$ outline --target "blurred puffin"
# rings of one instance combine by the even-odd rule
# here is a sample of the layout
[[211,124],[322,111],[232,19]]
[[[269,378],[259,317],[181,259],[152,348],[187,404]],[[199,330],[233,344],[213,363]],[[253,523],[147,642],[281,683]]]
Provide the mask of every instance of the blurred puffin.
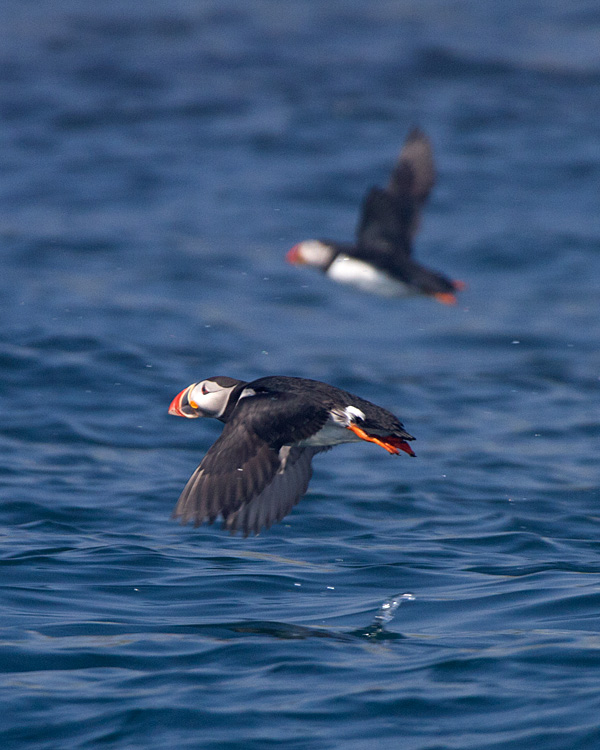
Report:
[[373,187],[365,198],[356,234],[356,244],[348,244],[325,240],[306,240],[297,244],[288,251],[286,258],[292,264],[315,266],[336,281],[353,285],[363,290],[388,296],[428,295],[445,304],[457,304],[455,293],[466,288],[464,282],[454,281],[416,262],[412,256],[412,243],[419,226],[421,210],[435,182],[435,170],[430,140],[420,129],[414,128],[408,135],[386,188]]
[[269,527],[287,515],[305,492],[312,474],[311,462],[314,455],[338,444],[363,440],[377,444],[393,455],[403,451],[411,456],[415,455],[407,442],[414,439],[392,413],[357,396],[319,381],[294,377],[270,376],[247,382],[219,375],[188,386],[173,399],[168,414],[189,418],[210,417],[220,420],[225,426],[220,436],[208,451],[184,488],[172,516],[184,523],[191,521],[197,526],[206,521],[211,524],[221,515],[224,527],[232,533],[242,531],[245,536]]

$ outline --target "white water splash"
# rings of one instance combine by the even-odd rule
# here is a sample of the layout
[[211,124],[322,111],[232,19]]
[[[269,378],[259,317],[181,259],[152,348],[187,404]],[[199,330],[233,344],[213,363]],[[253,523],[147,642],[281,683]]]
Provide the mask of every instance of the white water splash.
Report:
[[414,601],[415,597],[412,593],[405,593],[400,595],[397,595],[388,599],[382,604],[374,618],[373,625],[377,627],[382,628],[393,619],[397,610],[402,603],[406,601]]

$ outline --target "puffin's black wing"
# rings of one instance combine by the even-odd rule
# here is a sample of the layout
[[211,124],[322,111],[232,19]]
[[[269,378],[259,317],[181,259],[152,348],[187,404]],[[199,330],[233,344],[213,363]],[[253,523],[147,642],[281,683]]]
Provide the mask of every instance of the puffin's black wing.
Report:
[[[261,393],[240,399],[217,441],[211,447],[183,490],[173,514],[185,523],[191,520],[196,526],[205,521],[212,523],[221,514],[226,523],[232,517],[230,527],[234,531],[241,527],[246,533],[259,531],[265,521],[283,517],[300,498],[310,480],[310,460],[315,451],[304,454],[302,449],[289,449],[290,444],[311,436],[327,421],[328,413],[325,408],[303,402],[293,395],[281,393]],[[248,503],[253,507],[240,515],[236,522],[235,516]],[[266,504],[265,510],[261,510],[261,498]],[[275,482],[275,490],[270,492],[270,485]]]
[[410,255],[410,236],[408,231],[412,221],[412,209],[409,200],[403,203],[399,202],[385,189],[375,187],[370,190],[365,199],[357,233],[357,245],[353,255],[375,263],[380,266],[385,267],[392,263],[395,256],[406,257]]
[[391,264],[394,257],[410,257],[412,240],[418,229],[421,209],[435,183],[435,171],[431,143],[425,134],[415,127],[407,138],[386,188],[372,188],[365,198],[357,232],[357,242],[360,254],[361,248],[366,256],[378,256],[380,263],[385,266]]
[[400,198],[404,196],[410,197],[419,211],[427,199],[435,182],[435,168],[431,143],[425,133],[418,128],[414,128],[408,135],[390,179],[388,190],[391,194]]
[[245,504],[237,511],[227,516],[223,526],[234,534],[238,531],[242,531],[245,537],[251,533],[258,533],[263,528],[267,529],[284,518],[299,501],[306,491],[312,474],[312,467],[311,462],[314,455],[324,449],[310,448],[296,448],[292,447],[284,461],[272,480],[261,493]]

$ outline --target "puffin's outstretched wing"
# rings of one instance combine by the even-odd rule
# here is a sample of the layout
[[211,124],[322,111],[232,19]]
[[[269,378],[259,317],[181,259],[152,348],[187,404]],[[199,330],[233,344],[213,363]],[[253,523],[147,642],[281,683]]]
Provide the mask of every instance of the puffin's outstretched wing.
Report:
[[[173,514],[184,523],[192,520],[196,526],[206,521],[212,523],[220,514],[232,531],[243,529],[245,533],[255,532],[281,518],[293,507],[305,490],[310,478],[310,460],[315,453],[313,449],[291,448],[283,443],[284,433],[289,441],[289,422],[298,425],[293,442],[310,436],[324,425],[328,416],[327,410],[284,393],[253,394],[241,398],[231,418],[226,424],[221,435],[211,447],[183,490]],[[277,402],[277,420],[273,420],[273,401]]]
[[421,210],[435,182],[435,171],[431,143],[425,134],[416,127],[408,135],[386,188],[372,188],[367,195],[363,204],[357,232],[358,258],[363,248],[370,258],[376,255],[384,265],[392,265],[394,256],[408,257],[411,253],[412,240],[418,229]]
[[363,258],[367,261],[384,268],[392,265],[396,257],[410,257],[411,247],[409,230],[412,220],[412,205],[410,201],[399,202],[385,189],[373,186],[364,200],[357,235],[357,245],[352,254],[358,258]]
[[[229,529],[233,535],[238,531],[242,531],[245,537],[252,533],[258,534],[263,528],[267,529],[275,523],[283,519],[299,501],[306,491],[312,474],[312,457],[322,449],[292,447],[289,451],[282,464],[272,480],[261,493],[245,504],[237,511],[226,517],[224,521],[224,528]],[[283,447],[281,451],[287,450]]]
[[410,196],[415,203],[417,211],[421,209],[428,197],[435,183],[435,169],[431,142],[424,132],[418,128],[413,128],[409,134],[401,151],[396,165],[391,175],[387,190],[394,196]]

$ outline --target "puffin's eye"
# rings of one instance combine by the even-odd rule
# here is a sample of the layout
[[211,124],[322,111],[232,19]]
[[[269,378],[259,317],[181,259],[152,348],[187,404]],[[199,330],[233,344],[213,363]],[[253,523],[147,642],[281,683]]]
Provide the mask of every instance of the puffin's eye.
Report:
[[202,395],[207,395],[208,391],[206,387],[206,384],[203,382],[201,386],[201,391]]

